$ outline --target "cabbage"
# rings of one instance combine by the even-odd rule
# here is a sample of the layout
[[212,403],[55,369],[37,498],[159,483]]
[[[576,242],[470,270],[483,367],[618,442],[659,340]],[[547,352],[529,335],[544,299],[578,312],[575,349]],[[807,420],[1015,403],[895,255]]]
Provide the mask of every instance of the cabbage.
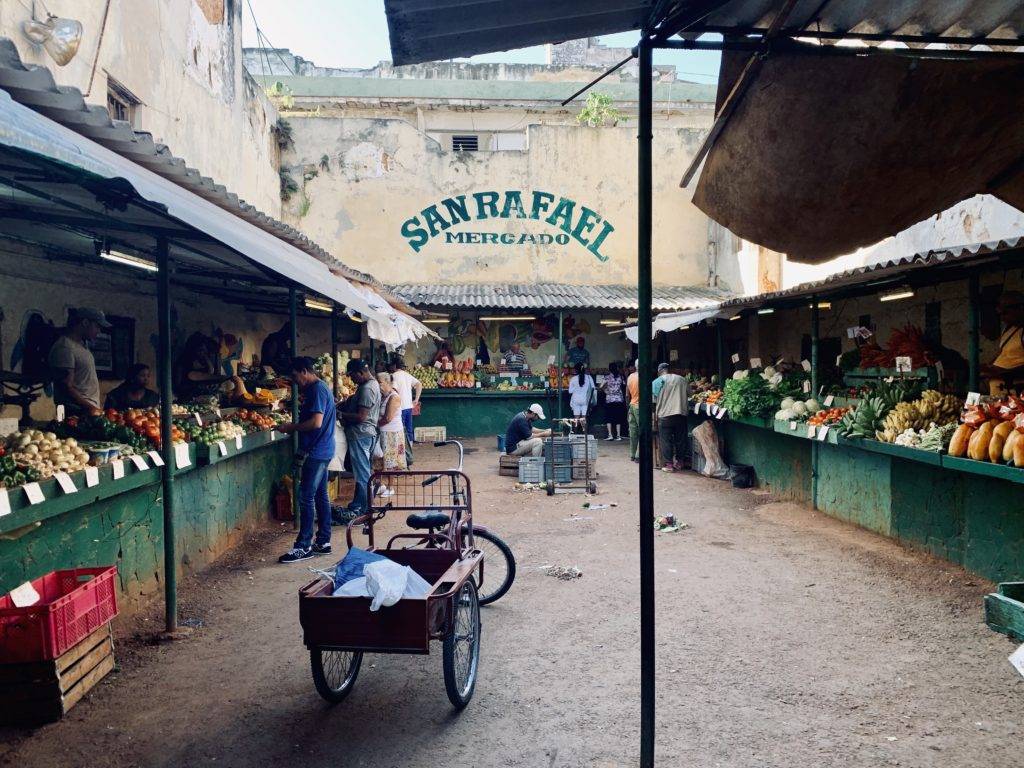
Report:
[[793,413],[799,417],[807,414],[808,412],[807,406],[803,402],[797,401],[792,404],[791,409]]
[[809,413],[816,413],[822,409],[821,405],[813,398],[811,398],[804,403]]
[[782,421],[791,421],[797,419],[797,415],[791,408],[783,408],[776,413],[774,419]]
[[733,373],[732,378],[735,380],[739,380],[746,379],[749,373],[749,370],[738,370]]
[[783,409],[789,409],[793,406],[796,401],[791,397],[786,397],[781,401],[780,408]]
[[772,366],[768,366],[763,369],[762,375],[767,379],[771,379],[776,373],[776,369]]

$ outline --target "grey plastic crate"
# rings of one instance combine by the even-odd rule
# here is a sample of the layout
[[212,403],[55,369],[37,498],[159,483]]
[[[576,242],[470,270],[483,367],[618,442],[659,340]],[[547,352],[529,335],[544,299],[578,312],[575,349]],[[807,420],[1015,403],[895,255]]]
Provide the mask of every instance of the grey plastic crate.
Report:
[[573,459],[578,462],[583,460],[585,450],[590,462],[596,462],[598,454],[598,448],[597,439],[591,435],[574,435],[570,437]]
[[546,468],[544,457],[521,457],[519,461],[518,474],[518,480],[522,483],[540,483],[545,480]]

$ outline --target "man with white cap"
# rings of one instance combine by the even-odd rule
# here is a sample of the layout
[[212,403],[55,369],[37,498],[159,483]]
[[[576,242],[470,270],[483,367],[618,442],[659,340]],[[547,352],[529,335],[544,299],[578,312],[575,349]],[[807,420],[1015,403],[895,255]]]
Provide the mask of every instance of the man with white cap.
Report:
[[541,456],[543,451],[543,438],[551,435],[550,430],[540,430],[532,427],[533,421],[542,420],[546,418],[542,408],[538,403],[532,403],[526,411],[516,414],[512,419],[507,430],[505,445],[506,454],[516,456]]
[[64,406],[67,414],[100,414],[100,389],[94,357],[87,344],[94,341],[103,330],[108,330],[112,327],[101,310],[85,307],[69,310],[68,325],[49,351],[48,362],[54,381],[54,396],[55,404]]

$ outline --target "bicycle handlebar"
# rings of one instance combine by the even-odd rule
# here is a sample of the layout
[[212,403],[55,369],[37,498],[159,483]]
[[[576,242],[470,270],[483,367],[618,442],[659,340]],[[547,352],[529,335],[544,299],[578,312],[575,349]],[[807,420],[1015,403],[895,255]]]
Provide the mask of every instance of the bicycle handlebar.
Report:
[[448,445],[455,445],[458,450],[459,459],[457,469],[460,473],[463,469],[464,449],[462,443],[457,440],[446,440],[434,442],[434,447],[442,447]]

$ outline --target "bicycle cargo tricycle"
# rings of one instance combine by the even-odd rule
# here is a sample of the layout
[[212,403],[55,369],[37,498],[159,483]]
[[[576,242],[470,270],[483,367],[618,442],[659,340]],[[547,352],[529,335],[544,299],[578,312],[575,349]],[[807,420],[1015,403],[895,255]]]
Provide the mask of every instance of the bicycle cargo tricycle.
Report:
[[[473,696],[479,664],[481,628],[478,584],[482,583],[484,556],[474,542],[469,478],[459,470],[380,472],[371,477],[369,498],[373,500],[367,513],[348,522],[346,537],[349,548],[353,547],[353,530],[359,527],[368,538],[367,549],[412,569],[430,584],[430,591],[423,598],[403,598],[393,605],[371,613],[369,597],[333,596],[333,580],[321,577],[302,588],[299,594],[300,621],[310,657],[314,684],[321,696],[334,704],[344,699],[354,686],[365,652],[429,654],[431,640],[441,640],[444,678],[448,697],[455,708],[463,709]],[[393,511],[411,511],[405,523],[414,531],[394,534],[383,548],[375,547],[374,524]],[[387,488],[387,496],[380,495],[381,488]]]

